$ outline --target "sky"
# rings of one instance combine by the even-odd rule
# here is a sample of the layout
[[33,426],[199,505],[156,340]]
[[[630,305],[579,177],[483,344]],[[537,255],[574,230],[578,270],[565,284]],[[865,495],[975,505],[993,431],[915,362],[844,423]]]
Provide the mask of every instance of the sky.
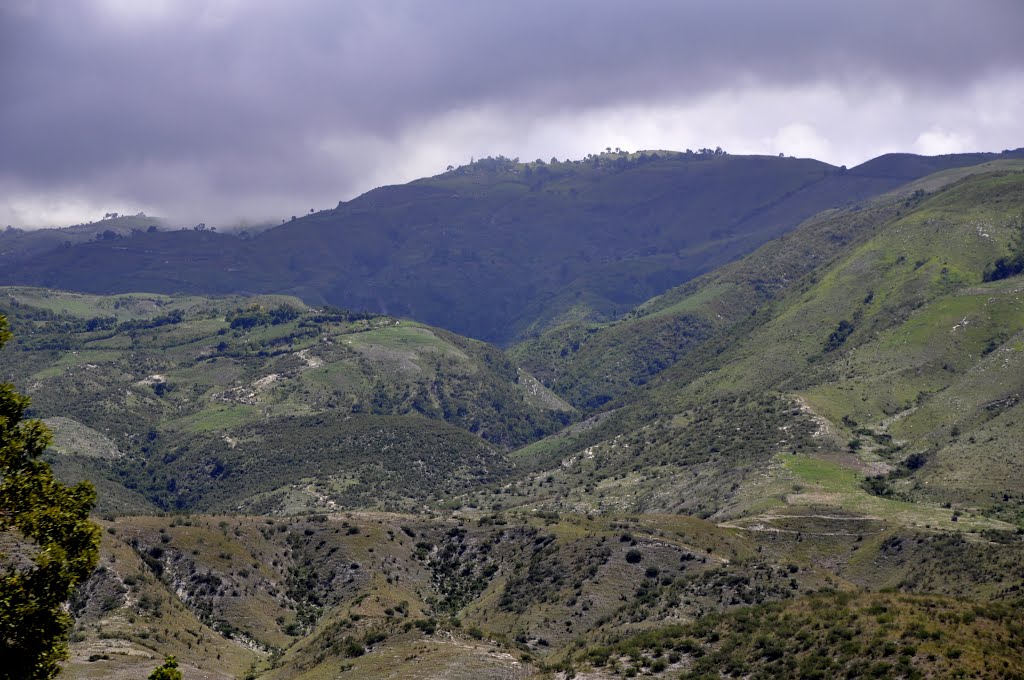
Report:
[[158,214],[182,224],[240,225],[272,221],[330,207],[379,185],[402,183],[486,156],[579,158],[610,146],[629,150],[722,147],[729,152],[811,157],[849,167],[886,152],[929,154],[1024,147],[1024,3],[1020,0],[774,0],[265,0],[0,0],[0,224],[22,227],[61,226],[99,219],[106,212]]

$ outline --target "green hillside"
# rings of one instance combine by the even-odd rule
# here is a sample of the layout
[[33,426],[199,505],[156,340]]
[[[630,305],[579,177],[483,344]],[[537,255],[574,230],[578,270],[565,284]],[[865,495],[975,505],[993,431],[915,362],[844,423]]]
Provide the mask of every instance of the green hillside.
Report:
[[[930,185],[935,194],[917,193],[855,213],[823,215],[736,264],[642,306],[618,324],[554,331],[512,352],[574,402],[590,407],[587,390],[604,389],[617,407],[513,454],[529,477],[506,491],[504,506],[583,512],[695,512],[749,536],[765,554],[823,566],[846,586],[969,597],[967,602],[870,596],[737,612],[678,628],[657,627],[637,637],[605,637],[587,654],[564,658],[584,677],[645,673],[661,676],[826,677],[831,675],[1019,677],[1020,651],[1001,645],[1007,634],[957,628],[987,616],[986,626],[1016,625],[1022,579],[1017,554],[1022,544],[1020,421],[1021,277],[992,280],[993,264],[1020,246],[1024,208],[1024,173],[1002,171],[966,176],[958,172]],[[665,350],[660,338],[681,336],[665,330],[689,317],[706,321],[704,335],[686,338],[679,357],[640,381],[612,377]],[[938,620],[940,645],[924,655],[907,648],[913,627]],[[836,624],[862,639],[876,637],[865,648],[850,644]],[[984,613],[988,599],[1009,602]]]
[[[777,530],[779,516],[807,516],[811,525],[831,522],[813,518],[840,515],[893,522],[903,526],[978,531],[1009,528],[1021,521],[1018,397],[1021,390],[1017,358],[1024,328],[1018,276],[985,283],[985,274],[1018,238],[1024,206],[1024,173],[1000,172],[970,176],[933,195],[916,194],[895,205],[881,205],[848,237],[858,215],[824,216],[719,273],[650,303],[620,324],[595,329],[590,340],[596,348],[576,385],[570,369],[550,382],[577,403],[595,386],[609,385],[622,404],[585,428],[577,426],[514,453],[514,460],[531,475],[508,490],[513,503],[559,510],[699,513],[744,529]],[[685,356],[631,392],[606,378],[623,365],[613,340],[634,334],[632,346],[646,352],[652,339],[643,330],[661,331],[659,315],[677,322],[692,310],[707,318],[723,309],[721,328],[693,340]],[[806,247],[832,228],[837,237],[830,251],[804,250],[818,266],[787,276],[786,261],[799,262],[792,240]],[[776,293],[752,296],[751,274],[778,260]],[[516,350],[527,366],[541,342]],[[729,316],[723,301],[739,301],[739,312]]]
[[[981,606],[944,598],[885,594],[852,596],[845,593],[817,595],[783,605],[767,605],[719,616],[710,616],[694,625],[673,627],[625,638],[614,643],[590,649],[580,657],[584,667],[595,670],[611,667],[618,674],[689,678],[741,677],[750,678],[885,677],[919,678],[950,677],[1018,678],[1024,671],[1018,649],[1003,642],[1020,634],[1016,606]],[[584,671],[575,676],[581,678],[606,677]]]
[[579,407],[592,409],[636,391],[664,370],[708,342],[718,348],[729,344],[761,321],[757,310],[802,284],[805,277],[830,265],[856,244],[871,238],[898,216],[917,205],[928,194],[972,175],[986,172],[1024,170],[1024,162],[1010,160],[941,172],[851,209],[826,211],[800,224],[790,233],[768,243],[750,255],[647,301],[619,319],[604,324],[577,320],[551,329],[511,348],[510,356]]
[[[32,396],[34,414],[47,420],[55,432],[54,463],[70,477],[95,477],[104,488],[100,508],[139,512],[147,502],[166,508],[236,507],[242,498],[262,493],[261,508],[280,501],[295,510],[309,499],[331,498],[345,506],[381,503],[446,490],[463,479],[491,480],[507,472],[505,451],[556,431],[574,418],[574,410],[510,363],[496,348],[413,322],[334,309],[310,309],[293,297],[211,298],[139,294],[105,297],[27,288],[0,289],[0,308],[10,319],[18,338],[3,351],[5,376]],[[307,476],[330,487],[314,491],[295,481]]]

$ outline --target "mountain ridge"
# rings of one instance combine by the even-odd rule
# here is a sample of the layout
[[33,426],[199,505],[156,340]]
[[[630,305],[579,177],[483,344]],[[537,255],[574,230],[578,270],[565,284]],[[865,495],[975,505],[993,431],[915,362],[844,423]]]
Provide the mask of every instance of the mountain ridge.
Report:
[[605,321],[661,292],[745,254],[824,209],[858,203],[924,175],[970,163],[1024,155],[1019,151],[931,157],[884,156],[849,170],[806,159],[718,154],[602,153],[580,161],[519,163],[503,158],[481,160],[437,176],[405,184],[378,188],[328,211],[308,215],[247,238],[204,231],[145,233],[129,238],[75,244],[6,266],[0,282],[95,292],[279,293],[296,295],[313,304],[329,303],[410,317],[469,336],[503,344],[556,323],[567,314]]

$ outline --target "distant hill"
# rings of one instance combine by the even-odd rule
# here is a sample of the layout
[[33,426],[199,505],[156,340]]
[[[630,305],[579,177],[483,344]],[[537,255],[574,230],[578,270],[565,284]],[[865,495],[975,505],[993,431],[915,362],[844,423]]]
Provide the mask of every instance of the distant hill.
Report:
[[507,451],[556,431],[575,419],[574,409],[510,363],[496,347],[410,321],[331,309],[309,309],[297,299],[282,296],[217,298],[131,294],[105,297],[29,288],[0,288],[0,312],[9,318],[17,336],[3,351],[0,379],[13,381],[33,398],[33,414],[46,420],[55,433],[52,461],[62,477],[95,479],[100,488],[102,510],[141,511],[159,507],[173,509],[259,507],[262,511],[302,508],[307,499],[327,499],[341,507],[394,504],[423,495],[450,493],[468,484],[497,480],[509,472]]
[[643,152],[597,154],[580,161],[522,163],[502,158],[483,159],[435,177],[374,190],[330,210],[306,216],[248,238],[195,230],[137,234],[129,238],[76,243],[10,261],[0,277],[0,283],[33,285],[101,293],[140,291],[201,294],[247,292],[292,294],[314,304],[323,302],[409,317],[488,341],[505,343],[569,319],[605,320],[618,316],[640,302],[746,254],[822,210],[855,205],[916,178],[942,170],[1024,153],[974,154],[929,157],[886,155],[847,171],[814,160],[707,153]]
[[57,229],[26,230],[9,226],[0,232],[0,266],[8,268],[15,264],[55,250],[95,240],[122,238],[150,230],[162,230],[169,227],[165,220],[140,213],[136,215],[108,216],[99,221]]

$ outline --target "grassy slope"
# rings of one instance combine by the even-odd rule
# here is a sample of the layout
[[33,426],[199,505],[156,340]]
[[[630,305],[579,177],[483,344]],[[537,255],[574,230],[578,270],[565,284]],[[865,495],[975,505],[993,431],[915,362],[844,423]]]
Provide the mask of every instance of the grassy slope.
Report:
[[580,407],[594,408],[608,401],[623,400],[712,337],[725,337],[724,346],[745,332],[752,313],[802,283],[803,277],[834,262],[855,244],[864,242],[902,211],[906,211],[921,199],[920,192],[934,192],[966,177],[986,172],[1024,169],[1024,161],[1004,160],[940,172],[904,186],[899,190],[849,210],[829,210],[811,218],[786,235],[767,243],[751,255],[655,297],[614,322],[601,324],[578,319],[551,329],[512,348],[511,357]]
[[[945,598],[883,594],[867,595],[823,594],[784,604],[768,605],[706,619],[694,625],[670,628],[596,647],[579,656],[584,667],[613,667],[626,676],[640,672],[658,677],[717,678],[721,676],[755,678],[867,677],[962,677],[1019,678],[1024,671],[1024,655],[1019,645],[1011,641],[1021,633],[1015,607],[981,606]],[[581,672],[577,678],[608,677],[604,674]]]
[[[519,502],[574,508],[681,509],[737,517],[787,508],[836,508],[893,518],[910,525],[948,526],[962,522],[985,526],[984,514],[1013,520],[1019,507],[1019,460],[1003,445],[1015,437],[1018,372],[1012,371],[1023,321],[1018,304],[1018,279],[981,285],[982,271],[1006,249],[1017,216],[1024,210],[1022,174],[996,173],[967,179],[930,198],[917,196],[900,206],[901,212],[835,251],[832,260],[786,287],[756,315],[697,347],[689,358],[662,372],[639,397],[588,432],[537,443],[515,456],[522,466],[539,472],[514,488]],[[826,350],[842,320],[852,324],[852,333]],[[754,269],[763,252],[733,266],[737,270]],[[870,494],[862,482],[882,474]]]

